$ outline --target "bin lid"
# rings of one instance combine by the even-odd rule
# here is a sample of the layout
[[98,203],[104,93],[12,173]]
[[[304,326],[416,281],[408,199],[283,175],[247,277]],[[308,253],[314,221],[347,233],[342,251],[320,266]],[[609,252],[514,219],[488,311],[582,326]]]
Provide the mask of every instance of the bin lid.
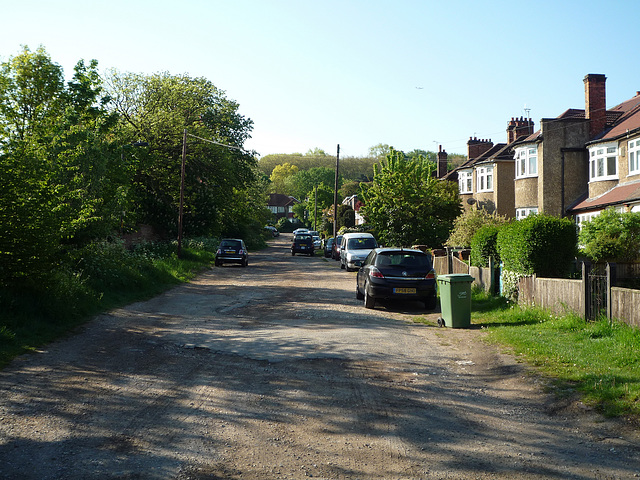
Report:
[[452,283],[461,282],[472,282],[476,279],[472,276],[467,274],[447,274],[445,275],[438,275],[437,278],[438,280],[442,279],[443,281],[447,281]]

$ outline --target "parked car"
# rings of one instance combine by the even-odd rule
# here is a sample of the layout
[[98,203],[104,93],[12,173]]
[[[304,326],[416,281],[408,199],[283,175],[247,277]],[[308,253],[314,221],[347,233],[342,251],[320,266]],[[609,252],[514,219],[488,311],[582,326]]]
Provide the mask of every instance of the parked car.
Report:
[[334,239],[335,238],[331,237],[325,241],[324,246],[324,258],[328,258],[332,256],[332,248],[334,244]]
[[391,248],[376,248],[370,252],[357,274],[356,285],[356,298],[363,301],[366,308],[374,308],[377,299],[397,299],[418,300],[423,302],[427,310],[434,310],[437,304],[436,289],[436,278],[431,256],[419,250],[413,249]]
[[312,235],[313,245],[314,243],[314,249],[321,249],[322,247],[322,241],[319,235]]
[[348,233],[343,235],[340,246],[340,256],[341,268],[350,271],[357,270],[370,252],[370,251],[378,246],[376,241],[373,235],[369,233]]
[[342,235],[337,235],[335,238],[334,244],[332,245],[331,256],[334,260],[339,261],[340,259],[340,246],[342,238]]
[[279,231],[273,226],[267,226],[263,227],[269,232],[270,232],[273,237],[278,237],[279,235]]
[[293,241],[291,247],[291,253],[293,257],[297,253],[306,254],[310,256],[314,256],[314,249],[312,236],[308,233],[300,233],[294,236]]
[[309,229],[308,228],[300,227],[293,231],[293,234],[296,235],[303,233],[309,233]]
[[225,263],[236,263],[246,267],[248,264],[248,252],[242,239],[222,239],[217,250],[214,262],[215,266],[221,266]]

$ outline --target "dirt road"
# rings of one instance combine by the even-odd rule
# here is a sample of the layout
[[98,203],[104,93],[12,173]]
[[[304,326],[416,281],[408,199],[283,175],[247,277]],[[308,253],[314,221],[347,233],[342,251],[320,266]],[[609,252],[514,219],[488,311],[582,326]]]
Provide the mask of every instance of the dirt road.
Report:
[[96,318],[73,336],[49,346],[46,351],[21,357],[0,374],[0,479],[263,479],[618,479],[640,477],[640,438],[621,422],[605,421],[593,413],[570,404],[560,406],[544,393],[544,386],[525,367],[480,341],[484,331],[440,329],[411,322],[424,314],[420,304],[379,306],[367,311],[355,297],[355,273],[343,272],[336,261],[290,255],[285,235],[264,251],[251,254],[248,268],[225,266],[209,270],[192,283],[173,289],[164,295]]

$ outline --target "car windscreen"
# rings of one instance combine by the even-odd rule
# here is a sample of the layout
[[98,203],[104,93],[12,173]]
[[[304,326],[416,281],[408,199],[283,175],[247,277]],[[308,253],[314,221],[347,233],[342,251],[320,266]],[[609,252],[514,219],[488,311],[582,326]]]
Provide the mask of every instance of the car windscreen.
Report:
[[387,266],[390,267],[396,266],[404,268],[413,267],[418,267],[425,268],[430,266],[428,256],[414,253],[389,253],[387,254],[378,254],[377,265],[383,267]]
[[347,248],[351,250],[362,249],[372,249],[377,247],[375,239],[371,238],[353,238],[348,240]]
[[308,241],[312,239],[311,235],[307,235],[299,234],[301,235],[296,235],[294,238],[295,241]]

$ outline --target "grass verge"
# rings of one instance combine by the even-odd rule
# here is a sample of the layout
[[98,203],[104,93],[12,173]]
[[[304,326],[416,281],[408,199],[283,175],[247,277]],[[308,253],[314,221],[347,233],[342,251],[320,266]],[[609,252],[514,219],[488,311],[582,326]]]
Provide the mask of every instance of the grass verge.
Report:
[[626,416],[636,420],[640,419],[640,330],[620,322],[602,319],[592,322],[587,322],[575,314],[557,315],[534,307],[521,307],[509,303],[503,298],[496,298],[477,291],[473,293],[472,322],[488,330],[487,340],[495,344],[505,345],[551,380],[557,394],[561,396],[579,396],[581,401],[608,416],[617,417]]
[[0,368],[6,365],[16,356],[28,352],[36,351],[44,345],[62,336],[99,313],[134,302],[150,298],[177,284],[191,280],[200,272],[214,263],[217,239],[193,239],[185,241],[180,260],[176,255],[176,243],[151,243],[140,245],[133,250],[127,250],[119,242],[98,242],[68,253],[55,270],[40,278],[26,278],[11,286],[0,289],[0,303],[3,307],[0,311]]

